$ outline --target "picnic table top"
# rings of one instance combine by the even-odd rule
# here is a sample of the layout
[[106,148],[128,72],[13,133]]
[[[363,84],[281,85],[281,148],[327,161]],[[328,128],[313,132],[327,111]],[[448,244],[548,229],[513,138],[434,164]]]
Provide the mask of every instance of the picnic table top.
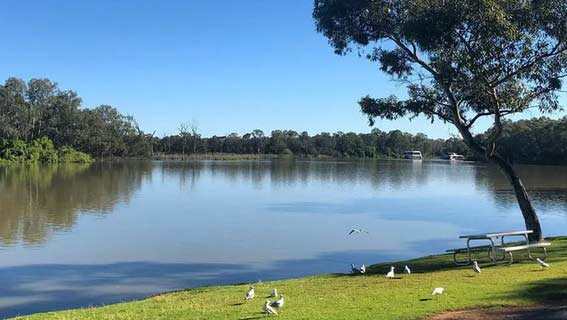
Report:
[[495,238],[505,236],[523,235],[527,235],[533,233],[533,230],[523,230],[519,231],[514,231],[498,232],[494,232],[482,234],[466,235],[459,236],[459,238],[464,239],[484,239]]

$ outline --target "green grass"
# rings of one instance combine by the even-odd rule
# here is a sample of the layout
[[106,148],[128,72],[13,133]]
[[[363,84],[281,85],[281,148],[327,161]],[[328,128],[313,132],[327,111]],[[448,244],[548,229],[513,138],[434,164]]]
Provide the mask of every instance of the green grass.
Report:
[[[543,271],[535,262],[524,259],[512,265],[491,266],[482,262],[483,274],[477,275],[468,267],[455,267],[449,255],[431,256],[413,260],[375,265],[369,269],[370,274],[362,276],[342,275],[326,275],[255,284],[257,297],[252,301],[244,303],[243,298],[248,285],[238,285],[200,288],[160,295],[144,300],[101,307],[32,315],[18,319],[215,319],[260,319],[266,317],[259,312],[266,296],[275,288],[286,296],[286,303],[278,318],[283,319],[419,319],[442,311],[475,307],[493,307],[567,302],[567,237],[551,239],[553,243],[548,261],[552,267]],[[402,275],[397,279],[385,279],[383,275],[394,264],[400,271],[406,263],[415,271],[410,275]],[[434,287],[445,287],[447,292],[442,296],[433,298],[431,292]]]

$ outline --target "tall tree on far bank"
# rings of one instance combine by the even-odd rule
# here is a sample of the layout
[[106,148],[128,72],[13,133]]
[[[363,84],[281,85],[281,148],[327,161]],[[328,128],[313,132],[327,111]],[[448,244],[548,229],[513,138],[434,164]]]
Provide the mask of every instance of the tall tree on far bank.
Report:
[[191,135],[191,139],[192,149],[193,154],[197,153],[197,148],[200,138],[198,122],[196,120],[192,120],[189,124],[190,131]]
[[198,131],[198,125],[196,121],[192,120],[193,121],[185,122],[181,123],[178,128],[179,136],[181,138],[182,148],[182,154],[185,154],[186,148],[191,141],[191,149],[193,154],[196,154],[198,144],[201,137]]
[[191,134],[190,131],[190,127],[189,123],[184,122],[179,124],[178,131],[179,137],[181,138],[182,148],[182,155],[185,155],[185,150],[189,139]]
[[255,151],[258,154],[262,153],[264,148],[263,142],[265,135],[263,131],[259,129],[254,129],[251,134],[254,145]]
[[[450,123],[456,127],[467,145],[474,153],[499,166],[512,185],[527,228],[534,231],[530,240],[542,239],[540,222],[522,181],[511,164],[501,155],[499,149],[505,117],[532,109],[548,113],[560,109],[557,94],[567,73],[567,2],[554,0],[315,0],[313,14],[318,30],[326,36],[337,54],[346,54],[354,50],[377,64],[382,71],[396,78],[407,86],[407,98],[399,99],[393,96],[380,98],[364,97],[359,102],[362,112],[368,116],[371,126],[375,118],[390,119],[421,116]],[[473,136],[473,127],[480,118],[489,118],[493,125],[487,137],[481,141]]]

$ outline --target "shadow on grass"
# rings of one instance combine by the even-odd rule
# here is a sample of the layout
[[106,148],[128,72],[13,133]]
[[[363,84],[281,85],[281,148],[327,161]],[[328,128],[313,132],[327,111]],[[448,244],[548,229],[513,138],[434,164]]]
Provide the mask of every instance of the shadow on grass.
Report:
[[554,305],[567,303],[567,277],[548,279],[535,281],[525,285],[520,289],[507,296],[510,298],[519,298],[527,300],[535,304],[542,305]]
[[267,317],[268,317],[268,315],[262,312],[260,312],[255,315],[239,318],[239,320],[248,320],[259,319],[263,319]]

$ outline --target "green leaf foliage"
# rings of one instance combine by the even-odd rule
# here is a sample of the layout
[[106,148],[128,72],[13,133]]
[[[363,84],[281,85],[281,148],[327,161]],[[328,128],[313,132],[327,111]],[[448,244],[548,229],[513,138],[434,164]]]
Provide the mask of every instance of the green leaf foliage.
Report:
[[36,163],[51,164],[71,162],[78,163],[89,163],[93,161],[89,155],[76,150],[70,147],[63,147],[57,150],[51,140],[45,137],[33,140],[29,144],[22,140],[16,139],[9,140],[5,139],[0,139],[0,163],[23,164],[32,164]]

